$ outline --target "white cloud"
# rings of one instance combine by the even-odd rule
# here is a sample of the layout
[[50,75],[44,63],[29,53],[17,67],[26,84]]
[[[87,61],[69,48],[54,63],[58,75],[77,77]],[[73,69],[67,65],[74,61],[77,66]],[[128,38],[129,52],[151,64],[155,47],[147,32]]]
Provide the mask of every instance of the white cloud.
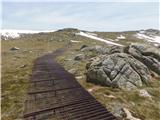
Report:
[[75,3],[84,2],[159,2],[159,0],[44,0],[46,1],[42,0],[22,0],[24,1],[20,0],[1,0],[4,2],[77,2]]
[[[22,29],[20,28],[29,29],[58,29],[66,27],[73,27],[86,30],[111,31],[132,30],[148,28],[157,28],[158,24],[158,12],[154,11],[157,9],[155,5],[156,3],[152,4],[148,3],[133,3],[135,4],[129,3],[120,3],[122,4],[116,3],[98,3],[100,4],[94,3],[80,3],[82,4],[75,3],[65,4],[67,3],[60,4],[62,3],[40,4],[35,3],[27,4],[19,4],[15,3],[18,5],[12,6],[6,4],[7,7],[3,7],[5,8],[4,13],[4,28],[11,28]],[[11,10],[15,14],[10,14],[10,12]],[[12,9],[8,12],[9,8]]]

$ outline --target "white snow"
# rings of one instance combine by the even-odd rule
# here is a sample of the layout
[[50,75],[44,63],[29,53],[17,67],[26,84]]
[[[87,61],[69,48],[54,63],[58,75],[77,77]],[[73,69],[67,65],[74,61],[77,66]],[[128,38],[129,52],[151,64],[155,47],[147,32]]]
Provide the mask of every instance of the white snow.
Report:
[[122,35],[121,35],[116,38],[118,39],[126,39],[126,37]]
[[88,35],[97,36],[97,34],[89,32],[87,32]]
[[0,36],[3,36],[7,38],[15,38],[20,36],[19,33],[13,32],[6,32],[2,31],[0,34],[2,35]]
[[70,40],[72,41],[70,42],[77,43],[82,42],[80,41]]
[[140,31],[138,32],[142,34],[146,32],[144,30],[140,30]]
[[90,38],[96,40],[104,42],[108,44],[120,46],[124,46],[123,45],[109,41],[95,36],[91,35],[81,31],[80,33],[75,33],[78,35],[79,35]]
[[40,33],[49,32],[53,32],[56,30],[45,31],[41,31],[27,30],[17,30],[7,29],[3,29],[1,30],[0,31],[0,35],[6,37],[6,39],[9,38],[15,38],[20,37],[20,34],[31,34]]
[[153,45],[157,47],[160,45],[156,43]]
[[115,39],[114,41],[119,41],[119,39]]
[[5,32],[12,33],[18,33],[31,34],[45,32],[55,32],[55,30],[43,30],[45,31],[41,30],[43,31],[30,30],[16,30],[12,29],[14,30],[10,29],[2,29],[1,31],[0,29],[0,33],[7,33]]
[[160,44],[160,36],[149,36],[141,33],[137,33],[136,36],[137,38],[146,40],[150,42],[155,42]]

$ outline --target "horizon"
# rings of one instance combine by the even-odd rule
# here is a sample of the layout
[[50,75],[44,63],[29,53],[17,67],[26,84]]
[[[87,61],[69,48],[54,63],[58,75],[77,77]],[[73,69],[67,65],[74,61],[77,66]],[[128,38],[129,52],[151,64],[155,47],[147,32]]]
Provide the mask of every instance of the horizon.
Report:
[[2,22],[1,20],[2,25],[1,29],[5,29],[28,30],[34,30],[38,31],[47,30],[57,30],[67,28],[77,28],[81,30],[94,31],[106,31],[104,32],[111,31],[130,31],[150,29],[160,29],[159,20],[159,11],[158,13],[159,7],[157,2],[90,2],[86,3],[80,2],[44,2],[46,3],[40,2],[9,2],[10,0],[7,2],[2,2]]
[[24,29],[0,29],[0,32],[4,31],[8,32],[9,31],[16,32],[21,31],[25,32],[26,30],[26,32],[30,31],[37,32],[50,32],[51,31],[52,32],[65,29],[77,29],[82,31],[95,32],[121,32],[134,31],[140,31],[153,29],[154,30],[159,30],[160,32],[160,29],[149,28],[147,29],[140,29],[132,30],[118,31],[101,31],[97,30],[91,31],[83,29],[75,28],[59,28],[61,29],[57,29],[43,30],[38,30]]

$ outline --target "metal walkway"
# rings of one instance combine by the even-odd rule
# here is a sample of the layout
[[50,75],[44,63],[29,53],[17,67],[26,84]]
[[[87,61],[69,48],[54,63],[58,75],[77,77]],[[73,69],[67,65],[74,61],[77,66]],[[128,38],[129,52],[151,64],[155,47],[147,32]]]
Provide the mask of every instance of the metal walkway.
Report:
[[28,97],[25,104],[24,117],[25,120],[116,120],[116,118],[103,106],[92,96],[78,83],[73,75],[69,73],[62,67],[57,63],[54,60],[55,57],[63,52],[66,49],[59,49],[54,52],[43,56],[36,59],[34,63],[32,76],[31,77],[30,81],[30,85],[28,93]]

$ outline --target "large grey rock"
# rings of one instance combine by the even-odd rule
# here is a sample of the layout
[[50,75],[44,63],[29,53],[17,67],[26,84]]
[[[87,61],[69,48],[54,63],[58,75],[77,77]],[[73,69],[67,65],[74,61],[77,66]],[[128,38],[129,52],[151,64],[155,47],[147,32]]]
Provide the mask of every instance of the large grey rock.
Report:
[[107,47],[106,45],[106,47],[98,45],[93,46],[91,47],[87,47],[83,45],[80,50],[83,52],[87,52],[90,51],[95,52],[99,54],[108,54],[119,53],[123,53],[124,51],[124,47],[117,46],[113,45],[114,46],[109,46]]
[[151,70],[160,75],[160,48],[159,48],[152,46],[148,45],[136,44],[131,44],[131,45],[125,48],[125,52],[129,54],[130,54],[143,63]]
[[97,57],[89,63],[88,63],[86,67],[87,69],[87,74],[86,72],[87,77],[87,81],[106,86],[116,87],[124,89],[131,89],[136,88],[142,86],[142,83],[148,83],[150,78],[150,72],[146,66],[142,63],[130,55],[123,53],[113,53],[115,54],[107,55],[102,55]]
[[111,46],[109,52],[110,54],[117,53],[123,53],[124,52],[124,48],[119,46],[117,46],[113,45],[115,46]]

